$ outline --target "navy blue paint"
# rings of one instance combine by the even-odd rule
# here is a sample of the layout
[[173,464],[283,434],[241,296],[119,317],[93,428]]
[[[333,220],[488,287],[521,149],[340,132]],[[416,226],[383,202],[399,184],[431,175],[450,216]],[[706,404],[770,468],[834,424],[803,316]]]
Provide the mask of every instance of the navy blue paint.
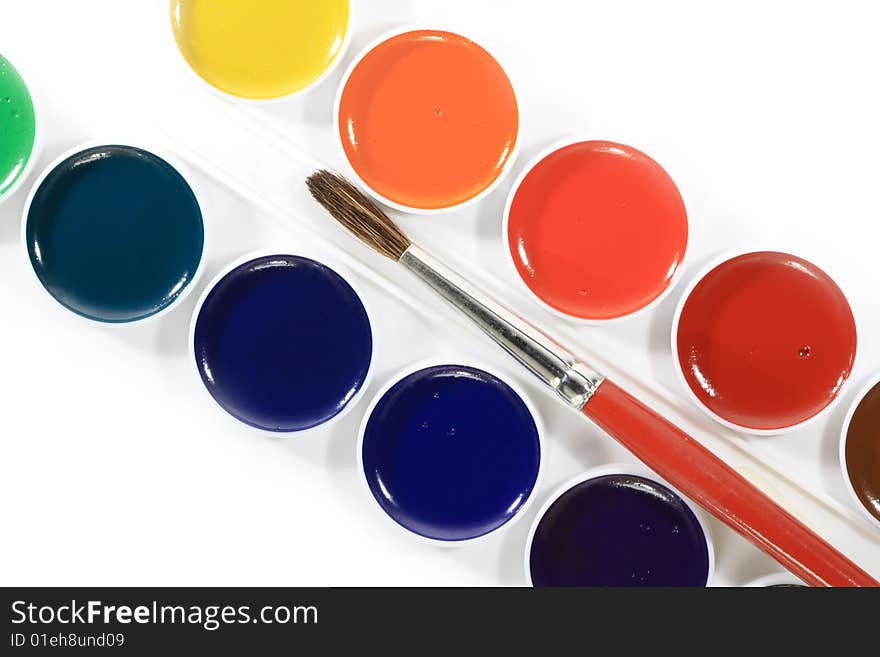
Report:
[[404,378],[389,389],[374,408],[365,429],[362,455],[367,481],[378,503],[400,525],[425,537],[448,541],[465,540],[486,534],[507,522],[525,502],[535,485],[541,456],[537,427],[529,409],[515,391],[497,377],[476,368],[457,365],[443,365],[422,369]]
[[32,265],[44,287],[64,306],[82,316],[102,322],[115,323],[135,321],[157,313],[173,302],[193,278],[201,260],[204,242],[204,230],[201,211],[189,185],[171,165],[152,153],[131,146],[109,145],[86,149],[64,160],[48,174],[35,194],[28,213],[26,232],[27,247]]
[[194,350],[202,380],[219,405],[240,420],[257,428],[280,432],[301,431],[321,424],[341,412],[365,382],[372,355],[372,334],[369,319],[360,298],[346,281],[329,267],[308,258],[290,255],[271,255],[254,259],[235,268],[221,279],[207,296],[199,312],[194,333]]
[[696,517],[680,497],[661,484],[642,477],[620,474],[601,476],[578,484],[567,491],[552,504],[540,521],[533,539],[530,557],[530,571],[534,586],[704,586],[708,577],[709,559],[705,536]]

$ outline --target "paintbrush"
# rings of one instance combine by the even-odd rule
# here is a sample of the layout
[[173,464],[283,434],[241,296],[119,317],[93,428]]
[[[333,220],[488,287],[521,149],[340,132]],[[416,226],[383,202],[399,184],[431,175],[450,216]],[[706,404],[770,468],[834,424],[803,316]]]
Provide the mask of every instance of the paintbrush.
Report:
[[376,204],[343,177],[321,169],[306,180],[312,196],[346,229],[368,246],[405,268],[457,309],[554,392],[558,399],[596,424],[677,489],[760,548],[805,582],[814,586],[879,586],[870,576],[688,434],[580,360],[560,344],[483,293],[449,267],[417,246]]

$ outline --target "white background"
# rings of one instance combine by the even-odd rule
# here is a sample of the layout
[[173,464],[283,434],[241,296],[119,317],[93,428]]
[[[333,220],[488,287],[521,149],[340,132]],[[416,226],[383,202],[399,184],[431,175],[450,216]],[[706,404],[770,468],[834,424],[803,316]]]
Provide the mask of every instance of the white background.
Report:
[[[155,324],[108,329],[92,326],[57,308],[35,284],[18,237],[26,187],[0,209],[0,582],[9,585],[521,585],[522,549],[534,508],[517,525],[477,546],[452,551],[420,545],[384,521],[361,486],[355,467],[355,434],[366,400],[393,372],[415,360],[446,354],[470,357],[513,368],[487,344],[429,308],[427,316],[395,298],[418,289],[329,226],[302,191],[301,179],[314,165],[301,151],[332,165],[340,164],[331,129],[331,107],[342,66],[314,92],[272,104],[238,108],[206,90],[182,65],[169,37],[164,2],[103,0],[4,2],[0,15],[0,51],[22,70],[38,97],[45,145],[39,168],[83,139],[157,138],[178,146],[203,201],[210,237],[207,274],[184,304]],[[513,173],[548,143],[575,132],[627,142],[648,152],[670,172],[683,193],[693,230],[684,281],[712,256],[731,247],[757,243],[779,246],[813,259],[833,273],[852,301],[861,331],[857,371],[840,407],[811,429],[778,438],[738,439],[700,416],[676,386],[668,344],[676,292],[653,312],[634,321],[587,329],[548,316],[515,288],[500,244],[501,211],[512,177],[476,208],[442,217],[401,219],[410,234],[456,263],[530,318],[570,341],[674,418],[825,534],[875,576],[880,576],[880,532],[863,521],[846,495],[837,463],[837,441],[844,412],[861,383],[880,367],[878,290],[880,104],[876,2],[663,2],[354,0],[353,39],[342,65],[378,34],[406,22],[451,27],[482,41],[505,65],[516,84],[523,117],[521,154]],[[188,359],[187,330],[196,296],[214,273],[240,254],[256,248],[299,249],[309,240],[306,228],[320,231],[355,256],[342,262],[362,284],[377,328],[376,376],[366,398],[340,425],[304,437],[268,438],[237,424],[212,407]],[[538,504],[561,482],[592,466],[629,458],[611,440],[558,407],[522,379],[544,417],[550,449]],[[778,569],[771,561],[713,521],[718,584],[729,586]],[[367,282],[362,262],[396,282]],[[217,181],[224,176],[240,186],[236,194]],[[259,206],[243,199],[252,189]]]

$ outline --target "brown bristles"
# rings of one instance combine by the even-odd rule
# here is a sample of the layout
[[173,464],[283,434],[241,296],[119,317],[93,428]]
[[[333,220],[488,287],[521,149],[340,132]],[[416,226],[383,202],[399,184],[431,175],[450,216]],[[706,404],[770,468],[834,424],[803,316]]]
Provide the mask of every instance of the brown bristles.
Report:
[[364,243],[383,255],[397,261],[411,244],[410,240],[396,224],[369,198],[343,177],[325,170],[320,170],[308,177],[306,183],[312,195],[335,219]]

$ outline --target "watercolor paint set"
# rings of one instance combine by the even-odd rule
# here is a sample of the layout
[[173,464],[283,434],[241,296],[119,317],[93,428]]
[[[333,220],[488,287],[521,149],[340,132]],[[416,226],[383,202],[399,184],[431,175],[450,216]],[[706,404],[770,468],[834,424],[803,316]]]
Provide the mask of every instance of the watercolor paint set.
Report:
[[[157,70],[174,100],[151,109],[149,120],[117,120],[118,135],[47,153],[40,105],[14,61],[0,58],[0,202],[21,195],[21,260],[52,311],[85,321],[82,331],[169,331],[187,354],[175,385],[193,397],[195,410],[246,441],[326,441],[339,435],[346,466],[328,476],[358,483],[356,496],[376,527],[422,544],[484,551],[486,564],[502,550],[516,554],[517,572],[502,583],[539,586],[875,586],[880,535],[880,385],[876,376],[858,394],[847,394],[865,336],[842,283],[817,261],[779,243],[695,258],[692,249],[700,218],[688,212],[688,193],[651,149],[610,135],[577,133],[532,147],[527,98],[538,91],[518,82],[501,43],[435,24],[363,30],[364,2],[271,2],[171,0],[149,26]],[[836,425],[837,472],[846,501],[817,488],[775,436],[834,422],[842,398],[850,408]],[[742,577],[720,549],[738,532],[778,563],[766,578]],[[664,386],[646,365],[627,325],[648,320],[663,339]],[[284,107],[306,96],[320,112],[318,147],[287,129]],[[473,211],[490,230],[473,234],[455,216]]]

